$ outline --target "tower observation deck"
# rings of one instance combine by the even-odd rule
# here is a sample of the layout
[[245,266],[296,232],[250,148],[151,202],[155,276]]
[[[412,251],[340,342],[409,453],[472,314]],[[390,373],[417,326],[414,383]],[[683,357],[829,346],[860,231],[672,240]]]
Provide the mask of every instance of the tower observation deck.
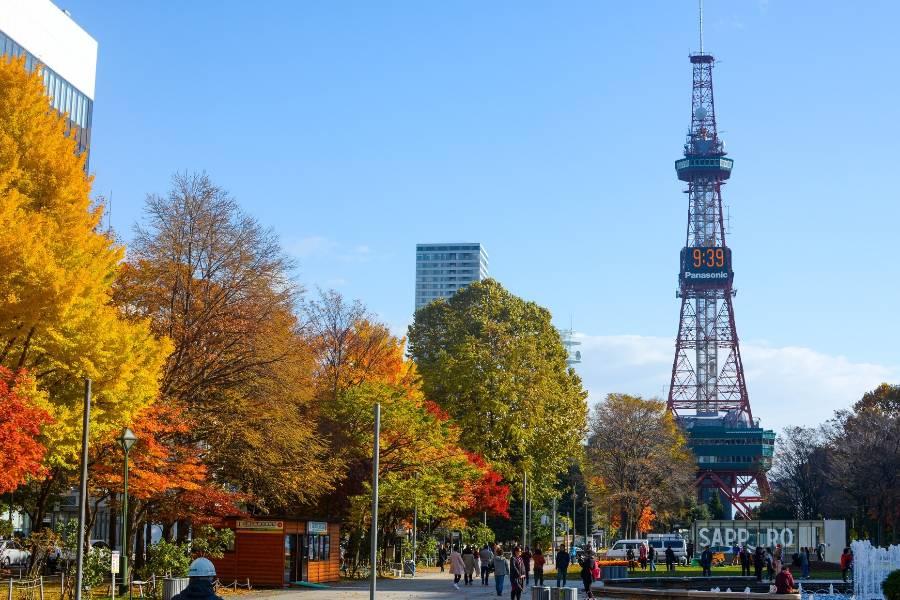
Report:
[[775,433],[761,428],[752,415],[745,379],[734,315],[732,253],[726,242],[721,189],[732,173],[733,159],[727,158],[722,140],[718,137],[712,79],[714,56],[701,52],[690,56],[693,72],[691,124],[684,147],[684,157],[674,161],[678,179],[687,184],[688,206],[686,242],[680,253],[679,285],[677,295],[681,300],[680,318],[667,405],[687,434],[689,444],[698,460],[697,486],[699,501],[706,502],[718,492],[726,509],[726,517],[750,518],[751,504],[760,502],[769,490],[766,473],[771,466]]

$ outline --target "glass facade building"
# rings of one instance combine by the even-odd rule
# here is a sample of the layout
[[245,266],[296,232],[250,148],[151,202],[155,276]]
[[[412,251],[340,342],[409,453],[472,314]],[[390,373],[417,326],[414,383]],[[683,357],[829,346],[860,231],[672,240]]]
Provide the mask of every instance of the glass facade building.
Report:
[[22,59],[27,70],[41,69],[41,76],[52,107],[67,117],[70,134],[75,137],[79,153],[89,152],[91,137],[97,50],[97,42],[76,24],[66,12],[61,10],[48,0],[30,0],[26,2],[11,2],[0,0],[0,54],[5,60]]
[[480,243],[442,243],[438,244],[416,244],[416,273],[415,310],[439,298],[449,298],[460,289],[473,282],[482,280],[488,277],[488,255]]

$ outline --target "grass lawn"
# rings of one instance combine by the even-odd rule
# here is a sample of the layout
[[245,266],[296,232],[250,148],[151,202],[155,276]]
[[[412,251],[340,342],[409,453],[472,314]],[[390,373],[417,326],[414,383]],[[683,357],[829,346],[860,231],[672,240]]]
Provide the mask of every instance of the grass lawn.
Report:
[[[665,572],[665,564],[663,564],[655,571],[636,569],[633,574],[629,574],[630,577],[702,577],[702,570],[700,566],[677,566],[674,573]],[[721,566],[712,568],[712,576],[741,576],[741,566]],[[838,580],[842,578],[839,570],[831,571],[819,571],[813,570],[810,574],[810,579],[827,579]],[[544,575],[547,579],[556,577],[556,569],[546,566]],[[569,578],[580,573],[580,566],[572,565],[568,568]],[[792,568],[792,572],[797,578],[799,571]]]

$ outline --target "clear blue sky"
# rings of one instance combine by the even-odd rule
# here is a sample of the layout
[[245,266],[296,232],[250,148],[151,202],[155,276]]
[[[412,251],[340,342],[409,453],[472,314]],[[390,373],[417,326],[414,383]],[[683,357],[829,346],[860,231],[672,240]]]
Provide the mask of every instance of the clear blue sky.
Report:
[[[147,192],[165,192],[175,170],[205,170],[259,220],[275,228],[299,263],[298,278],[307,288],[332,287],[361,300],[397,331],[403,331],[413,312],[415,242],[480,240],[490,253],[490,273],[514,292],[550,308],[559,322],[585,333],[585,379],[595,396],[613,390],[658,394],[668,382],[678,305],[674,296],[679,248],[684,244],[686,198],[672,168],[689,122],[691,69],[686,56],[698,47],[694,0],[547,2],[522,1],[372,2],[138,2],[57,0],[100,42],[91,165],[97,193],[113,197],[112,224],[127,240]],[[900,3],[890,2],[707,0],[705,48],[716,56],[715,87],[720,130],[736,168],[723,194],[730,209],[736,283],[736,309],[755,412],[778,427],[792,420],[815,423],[880,379],[900,377],[900,278],[896,179],[900,128]],[[617,370],[624,344],[634,351],[635,359]]]

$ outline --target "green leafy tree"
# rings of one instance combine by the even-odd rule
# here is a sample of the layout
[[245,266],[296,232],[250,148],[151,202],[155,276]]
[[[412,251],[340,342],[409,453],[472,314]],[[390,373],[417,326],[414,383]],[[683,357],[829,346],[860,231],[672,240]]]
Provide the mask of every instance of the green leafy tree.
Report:
[[725,509],[720,497],[718,491],[714,491],[706,505],[712,519],[724,519]]
[[480,452],[519,494],[523,473],[528,472],[530,492],[534,498],[550,498],[558,474],[566,471],[571,456],[580,456],[586,420],[586,393],[579,378],[566,364],[566,351],[546,309],[513,295],[494,279],[488,279],[468,286],[449,299],[436,301],[418,310],[409,331],[409,351],[418,367],[426,397],[440,405],[461,427],[463,445],[471,450]]

